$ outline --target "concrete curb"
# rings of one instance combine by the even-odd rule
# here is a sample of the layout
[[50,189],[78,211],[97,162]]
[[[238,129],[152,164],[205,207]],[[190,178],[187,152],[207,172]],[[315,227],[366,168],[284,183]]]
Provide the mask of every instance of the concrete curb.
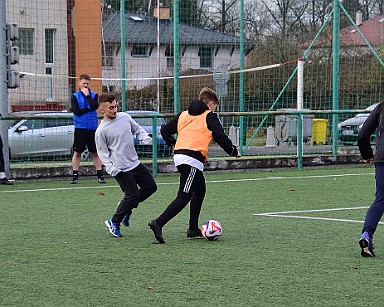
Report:
[[[205,166],[205,171],[230,171],[252,170],[270,168],[297,167],[297,157],[245,157],[238,159],[232,158],[216,160],[212,159],[207,162]],[[10,178],[15,179],[34,179],[43,178],[72,177],[72,168],[69,162],[69,166],[53,166],[49,165],[45,166],[27,167],[19,167],[15,166],[10,168]],[[347,164],[355,164],[361,162],[361,155],[350,154],[348,155],[323,155],[305,156],[302,163],[303,167],[314,166],[336,165]],[[178,172],[172,161],[164,162],[160,161],[157,166],[158,170],[158,174],[173,173]],[[95,176],[95,170],[93,165],[83,165],[82,163],[79,173],[80,176]],[[150,162],[142,162],[151,169],[153,164]]]

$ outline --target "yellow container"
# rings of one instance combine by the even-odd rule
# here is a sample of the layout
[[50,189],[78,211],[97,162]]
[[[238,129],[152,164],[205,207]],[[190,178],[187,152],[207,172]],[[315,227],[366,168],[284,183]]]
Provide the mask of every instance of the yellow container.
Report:
[[313,119],[312,133],[311,140],[311,145],[316,145],[325,144],[326,142],[326,136],[327,126],[328,120],[324,119]]

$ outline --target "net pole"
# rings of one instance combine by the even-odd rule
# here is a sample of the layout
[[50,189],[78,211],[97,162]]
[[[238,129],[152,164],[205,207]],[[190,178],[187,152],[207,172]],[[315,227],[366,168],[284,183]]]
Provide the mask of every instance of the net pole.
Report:
[[[6,77],[7,75],[7,63],[5,53],[0,54],[0,69],[1,73],[0,88],[0,110],[1,116],[6,116],[8,113],[8,90]],[[8,125],[6,121],[0,121],[0,131],[3,143],[3,149],[4,159],[5,165],[4,166],[5,172],[7,177],[9,177],[9,165],[8,142]],[[0,28],[1,26],[0,35],[0,40],[1,44],[5,50],[5,47],[7,38],[6,37],[6,0],[0,0]]]
[[[244,112],[244,71],[243,73],[244,67],[244,0],[240,0],[240,72],[240,82],[239,86],[240,100],[240,112]],[[244,125],[244,117],[240,115],[239,124],[240,128],[239,131],[239,145],[240,153],[242,154],[244,153],[243,146],[246,134],[246,131]]]
[[121,41],[121,72],[122,84],[121,95],[122,111],[125,112],[126,110],[126,79],[125,58],[125,13],[124,0],[120,0],[120,13]]
[[158,0],[157,3],[157,78],[157,111],[159,114],[160,110],[160,0]]
[[[301,111],[303,108],[303,103],[304,81],[304,59],[299,57],[297,63],[298,61],[297,68],[298,66],[297,75],[297,111]],[[297,134],[297,147],[298,165],[298,169],[302,169],[303,147],[303,115],[299,113],[298,117]]]
[[178,113],[179,111],[180,106],[179,101],[179,41],[178,33],[179,13],[179,2],[178,0],[174,0],[173,14],[174,22],[173,20],[174,40],[174,90],[173,88],[174,94],[174,113]]
[[[332,98],[333,109],[336,110],[339,108],[339,69],[340,61],[339,63],[340,41],[340,5],[339,0],[334,0],[333,2],[334,12],[333,17],[334,15],[333,22],[334,22],[333,27],[333,45],[332,49],[333,60],[332,77],[333,81],[332,94],[333,100]],[[337,145],[338,135],[337,126],[338,122],[338,118],[336,114],[332,114],[332,153],[336,156],[338,149],[338,143]]]

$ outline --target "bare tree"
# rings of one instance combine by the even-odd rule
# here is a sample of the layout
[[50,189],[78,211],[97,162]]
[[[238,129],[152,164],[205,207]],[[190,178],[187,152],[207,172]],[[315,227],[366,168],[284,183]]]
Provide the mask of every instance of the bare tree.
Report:
[[201,13],[203,17],[202,20],[204,20],[203,24],[214,30],[229,33],[236,33],[238,28],[239,18],[239,12],[238,8],[239,4],[239,0],[200,0]]

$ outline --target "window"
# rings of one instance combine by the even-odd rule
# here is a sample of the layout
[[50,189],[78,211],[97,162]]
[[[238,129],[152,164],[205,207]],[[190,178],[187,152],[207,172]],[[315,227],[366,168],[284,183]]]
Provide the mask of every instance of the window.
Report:
[[205,46],[201,46],[199,50],[200,64],[200,68],[210,68],[210,70],[213,66],[212,49],[213,48]]
[[145,45],[134,45],[131,52],[131,56],[134,57],[147,57],[147,46]]
[[102,48],[102,66],[105,67],[113,67],[114,62],[113,61],[113,44],[107,43],[104,46],[103,50]]
[[34,50],[33,47],[34,33],[34,29],[32,28],[19,28],[19,37],[17,40],[13,41],[13,45],[19,47],[19,54],[22,55],[33,55]]
[[115,86],[113,85],[102,85],[102,93],[111,92],[115,92]]
[[166,63],[166,67],[170,69],[174,67],[174,52],[173,47],[167,47],[165,51]]
[[30,120],[26,120],[23,124],[22,122],[22,126],[26,126],[29,129],[42,129],[46,127],[46,119],[28,119]]
[[52,101],[53,97],[53,71],[52,67],[46,67],[46,97],[47,101]]
[[45,29],[45,50],[46,64],[53,64],[54,60],[54,29]]
[[46,84],[46,100],[48,101],[52,101],[54,97],[53,98],[54,88],[53,75],[54,59],[54,55],[55,29],[51,29],[47,28],[49,29],[45,29],[45,62]]

